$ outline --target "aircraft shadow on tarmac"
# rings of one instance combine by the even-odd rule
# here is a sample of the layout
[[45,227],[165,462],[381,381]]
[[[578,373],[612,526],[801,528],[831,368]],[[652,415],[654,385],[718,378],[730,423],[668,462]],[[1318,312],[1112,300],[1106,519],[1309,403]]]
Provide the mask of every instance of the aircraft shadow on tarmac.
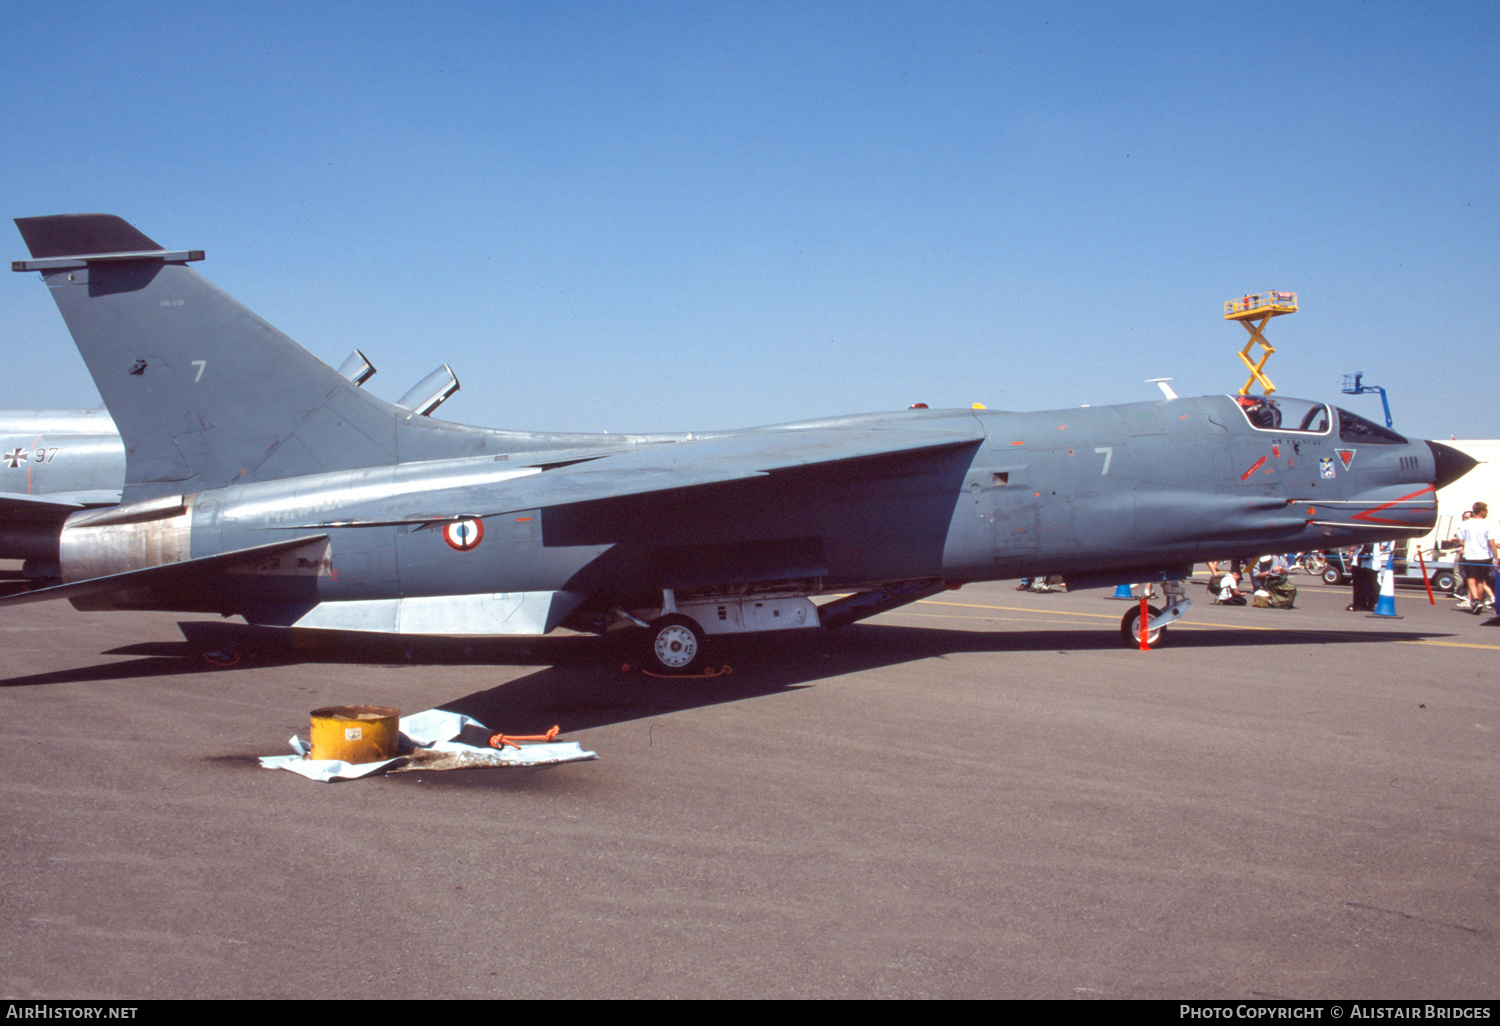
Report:
[[[330,642],[311,649],[291,647],[284,637],[270,645],[261,628],[204,621],[216,638],[240,639],[257,654],[239,666],[304,665],[323,663],[399,666],[452,665],[537,666],[536,672],[441,703],[440,708],[463,713],[511,734],[540,733],[561,720],[572,731],[789,691],[829,678],[964,653],[988,653],[1114,651],[1126,654],[1117,630],[1104,628],[1004,631],[994,632],[862,623],[836,631],[787,632],[770,645],[754,637],[717,639],[714,666],[733,666],[732,674],[707,678],[657,679],[620,669],[630,650],[617,642],[580,636],[516,640],[387,639]],[[236,671],[205,662],[201,635],[197,642],[143,642],[110,650],[104,655],[140,657],[0,680],[2,688]],[[1271,632],[1200,627],[1170,632],[1167,644],[1175,650],[1326,644],[1383,644],[1446,636],[1414,630],[1368,631],[1287,628]]]

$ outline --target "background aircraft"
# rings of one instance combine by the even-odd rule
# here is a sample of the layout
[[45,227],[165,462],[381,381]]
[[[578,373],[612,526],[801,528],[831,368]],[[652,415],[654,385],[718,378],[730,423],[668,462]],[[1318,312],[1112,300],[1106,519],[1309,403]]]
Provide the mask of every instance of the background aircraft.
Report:
[[[1217,396],[1033,413],[912,409],[701,435],[576,435],[490,430],[445,423],[370,396],[189,269],[201,251],[168,251],[116,216],[89,214],[17,219],[32,256],[12,268],[41,272],[120,431],[128,451],[121,506],[70,514],[56,541],[62,585],[0,600],[9,603],[67,596],[81,607],[213,611],[277,627],[438,635],[538,634],[557,628],[639,631],[649,665],[663,672],[690,672],[701,662],[706,635],[843,624],[967,582],[1061,572],[1077,587],[1182,577],[1195,561],[1240,553],[1299,550],[1423,534],[1435,522],[1434,490],[1474,464],[1449,446],[1407,439],[1351,413],[1305,400]],[[1155,615],[1155,631],[1181,610]],[[842,595],[818,606],[811,596]]]
[[5,572],[10,589],[23,586],[15,582],[59,579],[56,541],[68,515],[81,510],[120,503],[126,463],[124,447],[112,420],[104,410],[0,410],[0,559],[26,560],[23,570]]

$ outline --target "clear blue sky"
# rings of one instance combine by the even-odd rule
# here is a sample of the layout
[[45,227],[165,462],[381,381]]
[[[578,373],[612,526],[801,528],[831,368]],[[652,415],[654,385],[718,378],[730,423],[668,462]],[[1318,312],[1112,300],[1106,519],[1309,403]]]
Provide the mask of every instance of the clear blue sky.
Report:
[[[1303,310],[1272,323],[1270,375],[1283,393],[1332,399],[1373,416],[1379,400],[1337,394],[1346,371],[1390,388],[1397,428],[1421,437],[1500,437],[1495,306],[1500,277],[1500,4],[1405,4],[603,3],[81,3],[0,7],[0,176],[5,218],[85,210],[120,214],[167,247],[206,249],[199,271],[330,364],[360,346],[380,369],[368,388],[391,400],[444,360],[465,385],[441,414],[470,424],[551,430],[708,430],[910,405],[1040,409],[1156,398],[1145,378],[1170,376],[1181,394],[1235,391],[1246,376],[1235,354],[1249,336],[1221,316],[1224,299],[1268,287],[1298,291]],[[9,274],[0,290],[0,407],[91,407],[99,401],[55,308],[34,274]],[[9,224],[9,260],[26,254]]]

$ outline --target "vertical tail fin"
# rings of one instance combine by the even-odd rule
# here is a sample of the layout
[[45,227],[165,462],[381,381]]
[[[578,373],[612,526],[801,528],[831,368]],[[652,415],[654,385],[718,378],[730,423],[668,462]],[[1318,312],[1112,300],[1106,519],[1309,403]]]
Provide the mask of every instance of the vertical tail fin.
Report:
[[187,262],[203,258],[200,251],[167,251],[118,217],[98,213],[16,219],[33,259],[13,263],[13,270],[40,270],[124,441],[128,455],[124,499],[129,502],[250,481],[392,463],[396,457],[396,410],[362,390],[189,268]]

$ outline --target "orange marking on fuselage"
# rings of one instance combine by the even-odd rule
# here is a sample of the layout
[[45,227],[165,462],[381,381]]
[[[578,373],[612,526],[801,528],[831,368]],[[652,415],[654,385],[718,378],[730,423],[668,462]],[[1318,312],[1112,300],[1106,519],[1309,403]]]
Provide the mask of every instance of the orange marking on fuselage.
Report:
[[1403,521],[1377,517],[1374,514],[1429,492],[1435,492],[1435,485],[1429,485],[1417,491],[1368,510],[1351,515],[1352,520],[1364,520],[1377,523],[1400,525],[1406,523]]

